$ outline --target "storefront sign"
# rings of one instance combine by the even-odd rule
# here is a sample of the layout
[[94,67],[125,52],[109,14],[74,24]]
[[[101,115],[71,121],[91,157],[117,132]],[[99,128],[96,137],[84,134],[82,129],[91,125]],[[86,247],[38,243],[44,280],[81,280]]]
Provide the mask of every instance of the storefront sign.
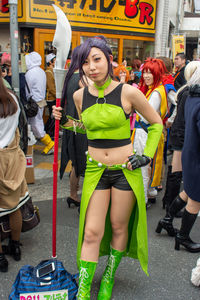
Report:
[[173,62],[174,60],[174,59],[177,54],[177,53],[181,53],[181,52],[185,53],[185,36],[183,35],[173,35],[172,37],[172,41],[173,57]]
[[155,30],[156,0],[144,0],[146,1],[138,0],[53,0],[23,0],[23,5],[26,12],[26,23],[43,24],[56,24],[56,14],[51,4],[54,4],[61,8],[66,15],[71,25],[78,27],[109,29],[110,30],[123,31],[142,32],[154,34]]
[[[9,22],[10,18],[9,20],[9,0],[0,0],[0,22]],[[24,0],[18,0],[18,21],[20,22],[24,22],[25,20],[25,18],[23,18],[23,13],[25,13],[25,11],[23,11],[24,6],[23,3]]]
[[8,1],[9,0],[1,0],[0,3],[0,12],[4,14],[9,12]]
[[57,291],[52,291],[40,292],[30,293],[20,294],[20,300],[68,300],[68,290],[61,290]]

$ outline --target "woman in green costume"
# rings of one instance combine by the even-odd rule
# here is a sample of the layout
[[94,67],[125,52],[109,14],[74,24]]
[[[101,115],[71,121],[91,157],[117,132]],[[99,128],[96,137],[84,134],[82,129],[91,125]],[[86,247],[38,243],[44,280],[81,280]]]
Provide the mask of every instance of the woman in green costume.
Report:
[[[68,116],[68,122],[64,124],[64,128],[81,132],[86,132],[88,140],[87,164],[84,181],[81,202],[77,259],[79,270],[79,287],[77,299],[90,299],[90,291],[92,282],[99,256],[109,255],[107,265],[102,278],[98,296],[98,300],[107,300],[111,298],[115,272],[123,256],[139,259],[142,268],[147,275],[148,254],[147,235],[146,212],[143,183],[140,167],[149,163],[155,152],[162,132],[162,122],[155,110],[151,107],[143,94],[137,89],[127,84],[122,84],[112,80],[112,64],[113,58],[111,50],[103,38],[90,38],[80,47],[79,58],[79,67],[80,77],[86,76],[93,81],[93,85],[80,89],[74,93],[74,100],[81,122],[76,122]],[[142,156],[134,155],[130,138],[130,123],[129,116],[136,109],[151,125],[148,129],[148,139]],[[53,112],[56,119],[61,119],[61,108],[54,107]]]

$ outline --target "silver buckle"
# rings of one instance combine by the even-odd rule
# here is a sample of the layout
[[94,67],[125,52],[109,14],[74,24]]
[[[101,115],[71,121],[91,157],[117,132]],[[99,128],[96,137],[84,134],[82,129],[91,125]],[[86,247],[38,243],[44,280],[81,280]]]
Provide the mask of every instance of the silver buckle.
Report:
[[96,103],[99,104],[98,100],[101,99],[105,100],[103,101],[105,102],[101,104],[105,104],[106,102],[106,98],[105,97],[103,98],[99,98],[99,96],[96,100]]

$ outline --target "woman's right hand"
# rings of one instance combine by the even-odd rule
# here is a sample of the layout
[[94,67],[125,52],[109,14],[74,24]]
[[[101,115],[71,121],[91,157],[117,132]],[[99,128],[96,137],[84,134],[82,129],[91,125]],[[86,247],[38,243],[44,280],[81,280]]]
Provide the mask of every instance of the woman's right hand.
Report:
[[56,107],[55,104],[52,108],[52,113],[54,117],[56,120],[60,120],[62,116],[61,112],[62,108],[63,107]]

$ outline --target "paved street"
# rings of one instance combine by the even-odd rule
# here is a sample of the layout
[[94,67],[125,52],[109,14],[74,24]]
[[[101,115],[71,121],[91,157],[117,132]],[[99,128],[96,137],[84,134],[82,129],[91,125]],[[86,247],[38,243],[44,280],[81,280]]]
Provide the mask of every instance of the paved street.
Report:
[[[162,192],[160,191],[157,203],[151,206],[147,211],[149,243],[149,278],[144,274],[139,265],[138,261],[127,258],[123,259],[117,271],[116,276],[115,285],[113,291],[113,300],[124,300],[128,299],[139,300],[200,300],[200,289],[193,286],[190,281],[191,272],[192,268],[196,266],[196,261],[200,254],[193,254],[185,251],[182,247],[180,251],[174,251],[174,239],[167,236],[164,231],[161,235],[155,234],[155,228],[159,219],[163,216],[164,212],[161,205]],[[9,263],[9,273],[0,273],[0,300],[7,300],[10,292],[12,284],[20,268],[26,264],[37,265],[41,260],[51,258],[52,224],[52,200],[53,178],[52,168],[53,156],[45,157],[40,154],[41,145],[36,145],[34,152],[35,178],[35,184],[29,185],[29,190],[35,204],[39,207],[41,219],[40,223],[34,230],[21,234],[22,250],[22,260],[16,263],[12,258],[8,257]],[[57,242],[57,253],[58,259],[62,261],[65,267],[70,273],[77,273],[76,262],[76,246],[78,231],[79,216],[76,208],[69,209],[65,200],[69,192],[69,173],[66,172],[62,181],[58,180]],[[106,258],[100,258],[94,280],[91,299],[97,299],[97,296],[100,280],[105,266]],[[192,239],[200,242],[199,227],[200,229],[200,216],[195,225],[191,234]],[[180,219],[176,219],[175,224],[178,228],[180,224]]]

